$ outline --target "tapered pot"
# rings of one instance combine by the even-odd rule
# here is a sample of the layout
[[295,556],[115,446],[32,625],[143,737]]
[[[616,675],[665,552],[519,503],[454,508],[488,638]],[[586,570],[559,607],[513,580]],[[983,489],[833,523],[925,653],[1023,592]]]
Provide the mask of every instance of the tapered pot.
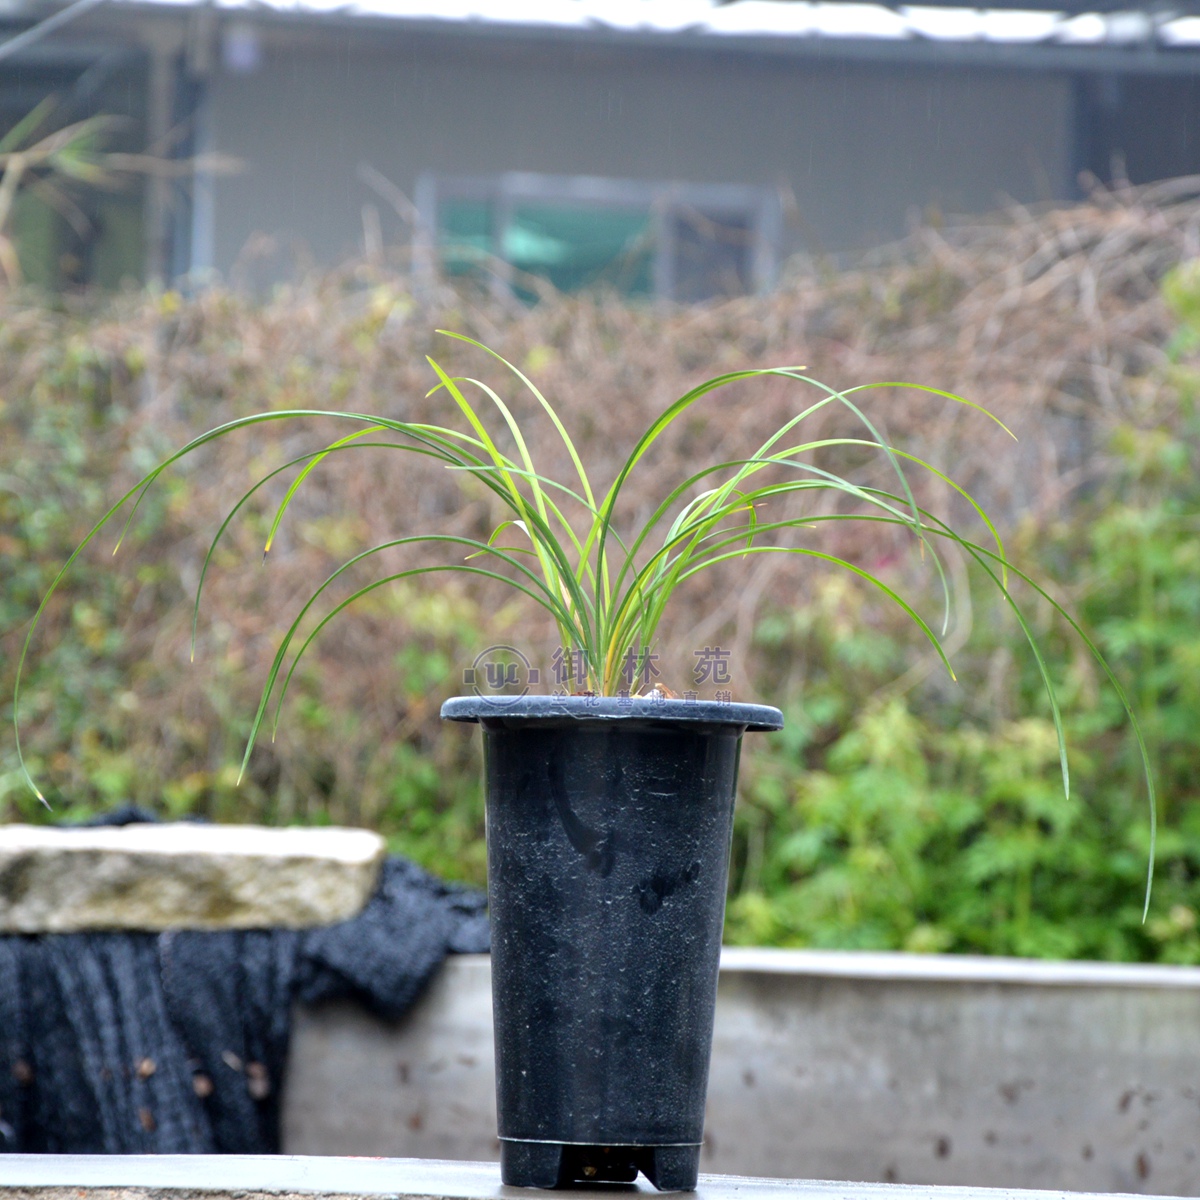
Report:
[[441,716],[483,726],[498,1118],[504,1184],[544,1187],[633,1180],[640,1169],[662,1191],[695,1188],[701,1145],[741,734],[782,727],[781,712],[764,706],[678,700],[476,696],[448,700]]

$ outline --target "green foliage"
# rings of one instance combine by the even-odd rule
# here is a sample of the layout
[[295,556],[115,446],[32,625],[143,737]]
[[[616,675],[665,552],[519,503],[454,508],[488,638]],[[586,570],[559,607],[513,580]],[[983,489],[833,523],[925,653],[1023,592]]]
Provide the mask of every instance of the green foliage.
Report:
[[[78,279],[87,268],[74,251],[87,255],[86,247],[97,253],[91,272],[110,286],[119,282],[137,260],[126,255],[139,229],[136,198],[120,196],[139,175],[161,166],[147,156],[112,151],[108,148],[124,122],[102,115],[63,125],[55,97],[46,98],[0,137],[0,273],[12,287],[26,280],[39,287],[58,287]],[[114,226],[114,237],[96,226],[99,215]]]
[[[1083,622],[1120,677],[1137,682],[1132,690],[1155,769],[1160,819],[1153,909],[1143,925],[1137,883],[1148,847],[1138,748],[1119,702],[1072,640],[1043,613],[1040,638],[1064,708],[1074,787],[1068,800],[1058,784],[1056,739],[1036,674],[1017,653],[1017,631],[989,606],[982,608],[961,673],[968,684],[961,697],[949,697],[944,688],[889,689],[906,662],[901,639],[863,616],[864,598],[842,583],[804,613],[774,617],[759,629],[772,658],[795,656],[806,663],[806,684],[791,704],[788,734],[771,744],[750,745],[735,843],[735,871],[726,934],[740,942],[1198,963],[1200,952],[1200,648],[1200,422],[1194,417],[1200,374],[1186,364],[1200,343],[1200,271],[1170,278],[1167,290],[1183,322],[1174,369],[1159,391],[1154,421],[1117,428],[1110,447],[1119,465],[1103,488],[1051,528],[1024,531],[1046,570],[1074,592]],[[967,694],[983,680],[981,705]]]
[[[277,728],[284,699],[307,651],[333,620],[354,604],[377,599],[380,587],[447,573],[504,584],[543,608],[557,629],[560,646],[582,658],[581,690],[603,695],[650,689],[649,661],[664,614],[679,586],[722,565],[764,554],[803,558],[871,584],[915,624],[948,671],[951,667],[939,640],[920,613],[880,576],[836,554],[792,539],[812,540],[814,527],[870,521],[911,533],[941,579],[948,620],[950,599],[942,551],[961,550],[999,590],[1026,637],[1049,699],[1064,791],[1070,791],[1066,747],[1054,686],[1031,626],[1008,587],[1009,565],[998,533],[984,510],[953,480],[915,455],[888,445],[863,409],[864,392],[900,386],[936,395],[1003,423],[972,401],[919,385],[869,384],[838,391],[789,367],[725,372],[694,386],[649,421],[606,491],[594,491],[582,458],[553,405],[519,369],[469,336],[448,334],[495,358],[521,381],[556,434],[571,464],[566,481],[537,471],[522,425],[495,389],[479,379],[454,377],[428,357],[437,381],[428,395],[446,395],[448,412],[464,419],[467,429],[353,411],[294,409],[260,411],[215,425],[160,461],[94,524],[56,574],[39,605],[17,665],[14,689],[14,734],[21,761],[19,701],[23,663],[38,623],[72,566],[119,515],[126,531],[161,477],[213,443],[244,430],[276,436],[296,424],[329,419],[351,430],[320,450],[303,453],[265,472],[238,498],[213,537],[199,573],[193,608],[193,652],[203,585],[228,529],[265,486],[292,477],[264,538],[264,560],[302,486],[330,459],[362,448],[395,451],[433,462],[488,491],[506,514],[485,540],[448,532],[405,532],[350,555],[310,593],[278,643],[247,738],[241,773],[246,774],[263,724]],[[738,458],[721,457],[662,487],[650,515],[639,514],[621,533],[622,491],[661,437],[692,414],[699,402],[740,382],[784,379],[802,388],[800,401],[757,449]],[[904,464],[914,464],[966,501],[994,539],[995,551],[977,544],[917,504]],[[412,548],[448,555],[450,560],[386,571],[334,603],[326,593],[361,565],[382,563],[387,552]],[[894,493],[817,464],[817,458],[834,449],[849,451],[852,462],[876,451],[895,473]],[[801,427],[832,406],[851,413],[867,437],[801,438]],[[1141,745],[1141,735],[1123,690],[1100,654],[1062,607],[1020,571],[1016,571],[1080,636],[1109,679]],[[850,504],[849,510],[816,512],[801,503],[818,495]],[[483,395],[482,416],[467,393]],[[1142,748],[1151,799],[1154,788]]]
[[[393,848],[448,876],[483,883],[483,816],[477,745],[469,738],[430,738],[440,694],[454,690],[453,674],[477,652],[482,621],[473,602],[446,589],[421,597],[397,591],[363,613],[358,632],[372,620],[402,631],[395,659],[371,664],[386,684],[386,703],[363,688],[376,680],[359,670],[349,698],[314,671],[298,676],[286,735],[280,747],[262,747],[239,787],[237,763],[248,736],[258,682],[234,626],[240,615],[217,599],[199,667],[188,671],[186,659],[194,512],[204,495],[193,475],[175,474],[147,496],[139,509],[137,545],[112,558],[114,535],[80,557],[47,610],[21,688],[21,715],[28,767],[46,784],[52,813],[32,801],[11,738],[0,747],[0,820],[79,820],[130,802],[169,817],[198,816],[229,822],[365,824],[383,831]],[[0,417],[0,720],[11,723],[14,674],[30,619],[62,564],[112,498],[113,464],[131,462],[143,470],[164,456],[152,423],[131,414],[127,403],[140,385],[141,358],[133,351],[112,354],[95,349],[94,314],[37,313],[45,328],[0,325],[0,352],[12,363],[36,344],[39,359],[27,387],[8,387]],[[310,541],[340,543],[340,532],[320,519],[299,522]]]
[[[1102,785],[1080,721],[1067,724],[1077,783],[1068,799],[1060,784],[1056,730],[1045,717],[1027,717],[984,725],[946,720],[944,708],[884,694],[858,712],[797,706],[791,716],[793,743],[751,748],[737,821],[734,884],[728,922],[730,940],[770,944],[1126,959],[1158,956],[1153,922],[1143,929],[1139,882],[1148,849],[1144,802],[1136,768]],[[1175,835],[1160,842],[1155,911],[1177,890],[1160,875],[1179,866]],[[835,663],[841,658],[834,644],[820,647]],[[1200,903],[1200,894],[1189,891],[1175,902]]]
[[[727,934],[735,941],[1200,962],[1197,722],[1197,469],[1191,362],[1200,334],[1194,322],[1177,338],[1175,367],[1159,384],[1165,414],[1118,431],[1111,448],[1122,469],[1059,524],[1022,529],[1011,558],[1052,581],[1135,695],[1161,782],[1157,881],[1149,921],[1140,923],[1148,834],[1138,752],[1120,705],[1093,661],[1036,595],[1022,595],[1061,702],[1072,767],[1072,798],[1064,798],[1052,714],[1019,625],[976,587],[973,637],[951,657],[963,684],[955,688],[914,653],[912,632],[877,602],[878,588],[850,573],[826,573],[797,607],[772,594],[737,682],[755,698],[781,704],[789,722],[783,734],[746,739]],[[155,485],[139,510],[138,534],[113,567],[110,539],[82,557],[47,612],[23,690],[22,716],[33,773],[54,783],[55,817],[74,817],[133,799],[167,814],[238,820],[359,823],[383,829],[392,845],[445,875],[481,883],[484,873],[477,737],[437,726],[437,704],[460,687],[457,671],[504,629],[505,613],[437,576],[363,597],[297,671],[276,745],[262,739],[239,789],[236,767],[273,642],[288,628],[270,620],[362,544],[370,531],[303,499],[318,475],[299,493],[265,571],[258,562],[285,487],[251,502],[213,559],[195,671],[185,669],[196,567],[225,510],[205,506],[201,480],[216,458]],[[0,323],[0,363],[32,364],[0,390],[0,705],[8,693],[28,619],[59,565],[113,498],[113,463],[149,470],[164,454],[155,411],[134,411],[145,362],[136,344],[97,334],[97,316],[59,313]],[[212,357],[202,338],[238,346],[252,319],[227,296],[211,300],[209,335],[195,309],[171,295],[161,298],[161,324],[199,366],[172,378],[180,416],[195,424],[239,416],[222,394],[278,409],[353,402],[358,357],[376,344],[395,297],[346,326],[354,355],[335,362],[327,347],[284,356],[261,334],[267,369]],[[25,793],[10,742],[0,750],[0,819],[44,819]],[[249,479],[331,443],[322,435],[250,463]],[[921,595],[904,563],[875,572],[905,596]],[[423,483],[421,517],[451,512],[452,500]],[[486,508],[468,533],[485,543],[495,519]],[[244,570],[248,585],[222,593],[225,578]],[[563,414],[586,426],[598,408]]]

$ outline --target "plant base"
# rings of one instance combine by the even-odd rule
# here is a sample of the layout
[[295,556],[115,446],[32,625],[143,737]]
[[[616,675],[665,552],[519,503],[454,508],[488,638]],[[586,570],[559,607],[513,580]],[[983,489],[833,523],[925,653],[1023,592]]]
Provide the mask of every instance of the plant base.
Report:
[[632,1183],[641,1171],[659,1191],[690,1191],[696,1189],[701,1145],[637,1146],[580,1145],[503,1139],[501,1143],[501,1174],[504,1185],[552,1189],[591,1184]]

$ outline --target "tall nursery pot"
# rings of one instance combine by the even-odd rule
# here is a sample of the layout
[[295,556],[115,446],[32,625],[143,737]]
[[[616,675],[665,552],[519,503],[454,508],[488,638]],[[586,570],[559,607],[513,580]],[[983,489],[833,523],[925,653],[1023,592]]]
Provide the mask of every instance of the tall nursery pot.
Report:
[[690,1190],[697,1185],[738,765],[742,732],[780,729],[783,714],[766,706],[642,698],[473,696],[447,700],[441,716],[483,726],[498,1118],[503,1183],[548,1188],[587,1182],[629,1182],[641,1171],[661,1190]]

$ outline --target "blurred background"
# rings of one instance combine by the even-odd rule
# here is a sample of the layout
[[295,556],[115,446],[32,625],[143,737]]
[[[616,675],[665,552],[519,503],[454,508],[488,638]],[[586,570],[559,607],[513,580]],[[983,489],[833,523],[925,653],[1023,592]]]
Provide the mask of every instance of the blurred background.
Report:
[[[727,650],[732,695],[783,707],[786,732],[746,740],[726,940],[757,944],[1199,962],[1200,557],[1195,398],[1200,382],[1200,17],[1189,4],[952,7],[785,0],[544,0],[255,4],[81,0],[66,7],[11,0],[0,17],[0,507],[0,716],[11,730],[11,684],[31,616],[62,562],[105,510],[164,454],[200,430],[259,408],[330,408],[445,420],[424,355],[513,391],[499,367],[435,329],[474,335],[527,371],[555,402],[601,484],[613,478],[637,430],[695,382],[724,369],[801,363],[834,386],[903,379],[959,393],[997,413],[1019,441],[967,409],[897,386],[875,394],[870,411],[892,441],[956,477],[994,516],[1012,557],[1077,614],[1138,705],[1160,789],[1156,888],[1149,922],[1140,922],[1150,825],[1135,747],[1117,698],[1087,650],[1034,591],[1023,595],[1063,702],[1075,786],[1063,796],[1052,719],[1019,623],[953,559],[955,605],[945,643],[961,682],[953,683],[900,615],[856,577],[762,556],[681,591],[659,648],[666,683],[688,689],[698,648]],[[261,742],[239,789],[236,770],[275,645],[312,583],[383,537],[433,530],[487,537],[497,518],[479,489],[436,470],[365,451],[331,460],[304,486],[266,563],[261,548],[287,476],[246,505],[214,556],[190,664],[191,603],[211,536],[256,477],[328,441],[317,423],[201,450],[150,491],[115,562],[116,525],[77,560],[33,641],[20,714],[27,761],[63,820],[134,802],[171,817],[369,825],[434,872],[479,884],[485,875],[477,738],[439,724],[438,708],[486,646],[512,644],[548,671],[553,634],[503,592],[439,580],[372,593],[326,632],[298,673],[274,742]],[[755,445],[804,399],[775,380],[737,386],[668,436],[628,498],[643,513],[699,464]],[[938,617],[937,580],[910,543],[866,528],[813,541],[861,564]],[[48,819],[20,777],[11,731],[0,744],[0,821]],[[539,459],[555,465],[554,435],[516,398]],[[919,497],[940,515],[963,515],[955,494],[928,488]],[[829,450],[831,467],[873,469]],[[850,429],[829,413],[813,434]]]

